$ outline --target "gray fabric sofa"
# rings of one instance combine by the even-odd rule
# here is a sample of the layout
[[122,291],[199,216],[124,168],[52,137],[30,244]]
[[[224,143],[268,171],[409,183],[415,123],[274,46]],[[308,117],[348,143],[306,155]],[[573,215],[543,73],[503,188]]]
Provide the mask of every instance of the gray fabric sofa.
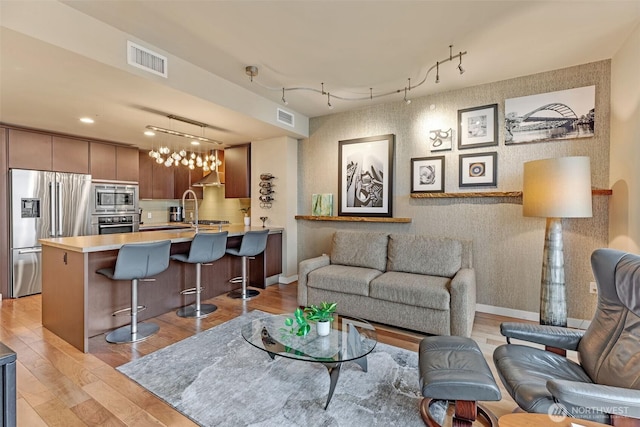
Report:
[[299,263],[298,278],[298,305],[305,306],[323,301],[336,302],[339,313],[431,334],[444,335],[470,336],[475,313],[476,297],[475,272],[472,267],[472,243],[467,241],[406,234],[393,234],[376,232],[336,231],[333,236],[330,254],[308,259]]

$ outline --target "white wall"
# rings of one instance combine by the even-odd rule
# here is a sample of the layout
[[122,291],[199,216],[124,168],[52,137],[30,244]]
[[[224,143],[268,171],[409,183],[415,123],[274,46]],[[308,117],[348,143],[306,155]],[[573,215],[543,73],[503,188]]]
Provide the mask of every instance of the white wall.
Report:
[[640,254],[640,86],[640,27],[639,25],[623,46],[612,59],[611,68],[611,120],[610,161],[610,184],[613,190],[610,207],[610,223],[609,227],[610,247]]
[[[298,141],[290,137],[281,137],[253,142],[251,146],[251,188],[252,192],[251,205],[251,218],[252,226],[258,226],[262,224],[260,217],[267,216],[266,225],[284,227],[282,252],[283,258],[282,274],[279,279],[279,283],[288,283],[297,280],[297,225],[294,217],[297,213],[297,205],[298,179],[297,175],[298,163]],[[274,192],[271,208],[262,207],[259,198],[260,194],[259,190],[260,174],[269,173],[276,177],[272,180]]]

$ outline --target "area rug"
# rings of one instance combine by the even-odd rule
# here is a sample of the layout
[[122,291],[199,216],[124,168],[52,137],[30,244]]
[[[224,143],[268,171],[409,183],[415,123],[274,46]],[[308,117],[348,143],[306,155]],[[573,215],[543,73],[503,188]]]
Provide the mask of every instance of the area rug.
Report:
[[201,426],[403,426],[424,426],[419,413],[418,353],[379,343],[368,357],[368,372],[364,372],[356,363],[348,362],[343,364],[338,382],[328,409],[324,410],[329,387],[329,374],[321,364],[298,361],[276,356],[272,361],[267,354],[247,343],[240,334],[241,325],[249,321],[269,314],[255,310],[117,368],[121,372]]

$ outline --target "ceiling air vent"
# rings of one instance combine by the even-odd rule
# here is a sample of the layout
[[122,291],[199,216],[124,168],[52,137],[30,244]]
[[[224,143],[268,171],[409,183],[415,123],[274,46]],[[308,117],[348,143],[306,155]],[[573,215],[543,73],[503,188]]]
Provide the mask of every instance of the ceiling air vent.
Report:
[[294,127],[294,115],[290,113],[279,108],[277,110],[277,121],[284,124],[289,126]]
[[164,56],[150,50],[130,41],[127,41],[127,60],[128,64],[166,78],[168,77],[167,68],[167,58]]

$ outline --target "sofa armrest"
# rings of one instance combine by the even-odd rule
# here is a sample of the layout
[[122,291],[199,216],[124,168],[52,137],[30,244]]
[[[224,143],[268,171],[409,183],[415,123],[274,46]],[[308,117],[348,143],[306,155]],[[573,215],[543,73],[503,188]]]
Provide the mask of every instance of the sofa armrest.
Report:
[[500,325],[501,334],[506,337],[509,343],[512,338],[567,350],[577,350],[580,341],[585,331],[556,326],[532,324],[513,322],[505,322]]
[[321,255],[321,256],[304,260],[299,263],[298,274],[298,296],[297,298],[299,306],[308,306],[307,297],[307,282],[308,276],[312,271],[324,266],[328,266],[330,263],[330,257],[325,254]]
[[451,305],[450,309],[451,317],[450,321],[451,335],[458,336],[470,337],[472,331],[476,307],[476,281],[475,270],[471,268],[463,268],[458,271],[451,281],[450,290]]
[[547,388],[552,395],[561,403],[567,403],[575,406],[587,408],[600,412],[634,418],[640,418],[640,390],[622,388],[590,383],[585,383],[566,380],[547,380]]

